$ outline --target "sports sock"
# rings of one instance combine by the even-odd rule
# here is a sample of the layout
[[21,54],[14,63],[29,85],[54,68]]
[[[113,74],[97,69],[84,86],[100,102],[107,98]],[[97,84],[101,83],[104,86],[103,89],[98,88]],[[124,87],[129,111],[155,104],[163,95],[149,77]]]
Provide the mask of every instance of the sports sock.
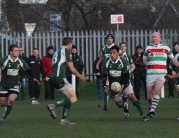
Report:
[[8,105],[7,104],[4,110],[4,112],[2,118],[4,120],[5,120],[7,116],[8,116],[12,109],[12,106]]
[[137,101],[133,102],[133,105],[135,108],[139,113],[141,117],[144,116],[144,115],[141,104],[140,104],[139,100],[135,100]]
[[125,103],[129,102],[128,101],[128,97],[126,96],[122,96],[123,104],[124,107]]
[[154,95],[153,99],[152,97],[152,102],[150,112],[154,112],[155,111],[158,104],[159,104],[160,96],[158,95]]
[[71,104],[67,105],[64,105],[63,108],[62,119],[65,119],[63,120],[67,119],[67,117],[71,107]]
[[108,106],[108,101],[109,97],[107,93],[105,91],[104,93],[104,105],[107,106]]
[[65,98],[59,101],[54,104],[56,106],[54,107],[59,107],[63,106],[68,105],[70,104],[71,106],[71,100],[69,98]]

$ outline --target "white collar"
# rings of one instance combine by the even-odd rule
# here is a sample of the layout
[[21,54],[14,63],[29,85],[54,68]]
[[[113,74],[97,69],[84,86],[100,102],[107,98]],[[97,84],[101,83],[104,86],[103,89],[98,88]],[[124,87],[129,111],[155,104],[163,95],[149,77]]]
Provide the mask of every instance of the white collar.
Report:
[[118,59],[115,61],[112,60],[110,56],[110,59],[112,63],[117,63],[119,61],[119,57],[118,55]]
[[108,44],[105,45],[109,48],[110,48],[116,44],[113,43],[109,46]]
[[8,59],[12,61],[10,62],[16,62],[18,59],[18,57],[14,60],[11,59],[10,55],[8,55]]
[[123,56],[126,55],[127,55],[126,51],[123,55]]

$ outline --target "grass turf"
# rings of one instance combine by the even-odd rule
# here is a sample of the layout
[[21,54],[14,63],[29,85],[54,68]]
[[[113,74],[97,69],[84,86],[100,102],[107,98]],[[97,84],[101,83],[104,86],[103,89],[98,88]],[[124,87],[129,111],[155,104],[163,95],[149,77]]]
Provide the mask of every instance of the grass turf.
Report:
[[[171,138],[179,137],[179,132],[178,130],[179,122],[175,119],[178,114],[179,116],[179,99],[176,93],[174,98],[168,98],[168,91],[166,86],[165,89],[165,94],[166,98],[160,100],[159,106],[157,108],[155,116],[147,122],[143,122],[136,111],[133,107],[130,101],[129,102],[130,117],[124,120],[123,110],[116,107],[113,99],[109,99],[109,112],[102,112],[103,104],[103,100],[97,99],[97,95],[95,82],[80,82],[79,93],[80,97],[79,101],[72,106],[69,116],[69,120],[76,123],[76,125],[70,126],[59,125],[60,117],[61,119],[62,108],[58,108],[56,111],[58,116],[59,117],[55,120],[50,117],[49,113],[46,108],[46,104],[50,103],[54,103],[63,97],[56,91],[56,100],[44,100],[44,89],[42,83],[41,96],[39,100],[40,105],[33,105],[32,106],[27,94],[25,101],[16,101],[11,113],[7,118],[5,124],[0,124],[0,137],[3,138],[112,138],[116,137],[121,138],[164,138],[173,137]],[[148,102],[144,100],[144,95],[141,91],[141,102],[145,115],[148,111]],[[3,112],[3,108],[0,109],[0,116]]]

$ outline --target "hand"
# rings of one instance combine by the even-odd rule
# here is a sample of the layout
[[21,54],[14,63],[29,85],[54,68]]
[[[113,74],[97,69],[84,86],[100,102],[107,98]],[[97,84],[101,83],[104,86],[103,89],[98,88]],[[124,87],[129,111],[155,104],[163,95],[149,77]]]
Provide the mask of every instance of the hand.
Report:
[[166,79],[174,79],[174,78],[173,74],[172,76],[167,74],[163,77]]
[[118,93],[121,93],[123,91],[124,85],[121,85],[121,88]]
[[111,93],[108,86],[107,85],[104,89],[104,90],[109,96]]
[[96,64],[96,69],[99,70],[99,64]]
[[149,66],[151,64],[148,62],[147,61],[146,66]]
[[79,79],[82,81],[86,81],[88,79],[84,76],[86,75],[80,75]]
[[97,72],[99,73],[96,73],[97,76],[101,75],[101,73]]
[[34,81],[38,83],[39,86],[40,84],[40,83],[37,79],[33,78],[33,82]]
[[44,80],[44,81],[48,82],[46,81],[49,81],[50,78],[49,77],[45,77]]
[[177,73],[174,71],[172,71],[172,75],[175,75]]

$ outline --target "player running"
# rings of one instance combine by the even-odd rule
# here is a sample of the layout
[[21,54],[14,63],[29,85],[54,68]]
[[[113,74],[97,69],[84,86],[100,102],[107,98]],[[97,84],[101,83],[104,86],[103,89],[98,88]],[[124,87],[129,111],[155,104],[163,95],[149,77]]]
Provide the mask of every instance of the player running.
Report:
[[56,119],[57,117],[55,110],[55,109],[59,107],[63,107],[63,111],[62,116],[60,123],[62,125],[72,125],[76,123],[69,122],[67,119],[68,114],[70,110],[72,104],[76,102],[77,100],[76,94],[71,84],[67,81],[66,74],[66,67],[68,67],[71,72],[82,81],[86,81],[86,77],[85,76],[78,73],[78,72],[73,65],[71,52],[72,46],[73,43],[71,38],[67,37],[66,36],[63,40],[63,46],[58,50],[54,53],[52,60],[52,71],[51,82],[65,97],[65,98],[53,104],[48,104],[47,107],[48,111],[49,109],[50,114],[53,119]]
[[173,64],[177,67],[179,67],[179,64],[176,58],[175,59],[171,50],[168,46],[161,44],[160,45],[161,39],[161,37],[159,32],[154,32],[152,35],[152,40],[153,44],[147,46],[145,52],[144,51],[143,61],[144,63],[147,67],[147,77],[146,81],[147,85],[147,96],[150,106],[150,110],[147,116],[151,118],[153,116],[154,116],[156,108],[159,103],[160,98],[161,88],[163,87],[165,80],[164,76],[167,74],[167,57],[168,57],[172,60]]
[[[113,46],[110,50],[110,57],[109,57],[103,61],[102,66],[102,76],[103,74],[102,80],[103,86],[105,90],[105,92],[114,96],[114,99],[116,104],[119,108],[127,106],[123,103],[122,96],[123,95],[125,95],[130,99],[134,106],[140,114],[141,117],[143,121],[148,121],[148,118],[145,117],[140,103],[136,98],[133,92],[133,90],[132,86],[129,81],[129,70],[128,65],[124,58],[119,57],[119,47],[117,46]],[[118,94],[115,93],[111,91],[110,87],[111,87],[112,82],[119,82],[121,85],[121,89],[120,89]],[[106,84],[107,77],[108,77],[109,83],[109,88]]]
[[[126,42],[121,42],[120,45],[121,50],[120,51],[120,56],[126,60],[128,66],[129,72],[129,77],[130,75],[134,70],[135,68],[134,62],[133,64],[133,59],[131,57],[127,52],[127,46]],[[124,113],[125,117],[128,117],[129,116],[128,103],[128,99],[127,95],[124,94],[122,97],[124,105],[125,105],[124,108]],[[129,78],[129,82],[131,86],[131,84],[130,77]],[[133,89],[131,89],[131,90],[133,94]]]
[[[106,37],[107,43],[106,45],[102,47],[102,54],[99,59],[96,65],[96,69],[99,69],[99,64],[102,62],[104,62],[102,61],[110,56],[110,48],[115,45],[114,42],[114,36],[112,34],[108,34]],[[103,111],[107,111],[108,109],[108,100],[109,98],[108,94],[104,92],[104,97],[103,95],[104,99],[104,104]],[[107,80],[107,84],[108,86],[108,82]]]
[[17,45],[10,45],[9,48],[9,55],[4,57],[0,59],[0,64],[2,76],[0,84],[0,103],[1,107],[5,107],[3,115],[0,121],[1,125],[2,124],[6,121],[5,120],[11,111],[14,103],[19,93],[20,83],[19,72],[20,68],[21,68],[28,73],[31,78],[39,84],[41,83],[36,79],[35,79],[33,74],[32,72],[26,63],[23,59],[19,58],[19,49]]

